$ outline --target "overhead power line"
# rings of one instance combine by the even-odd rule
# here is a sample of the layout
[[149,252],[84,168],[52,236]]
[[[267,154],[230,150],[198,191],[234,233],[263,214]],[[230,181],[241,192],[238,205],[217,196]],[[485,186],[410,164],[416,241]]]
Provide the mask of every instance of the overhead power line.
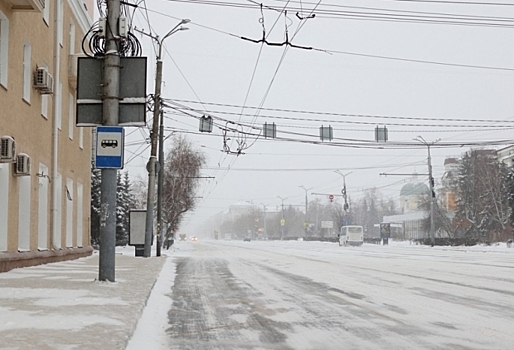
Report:
[[[480,123],[485,123],[494,124],[495,127],[498,127],[498,123],[503,123],[509,127],[514,126],[514,120],[480,119],[452,118],[436,118],[422,117],[400,116],[375,115],[342,113],[332,112],[324,112],[308,110],[302,110],[275,108],[270,108],[250,106],[245,106],[244,109],[258,109],[264,111],[301,114],[340,117],[351,117],[369,119],[371,118],[376,119],[409,120],[424,121],[447,122]],[[207,105],[234,108],[241,108],[242,106],[237,105],[203,101],[201,102],[191,100],[175,99],[171,99],[163,98],[164,101],[174,104],[179,107],[188,108],[190,107],[177,105],[178,102]],[[291,120],[342,123],[348,122],[345,120],[333,120],[310,118],[291,117]],[[289,117],[275,116],[268,116],[280,119],[289,119]],[[232,114],[228,112],[220,112],[216,111],[215,113],[219,113]],[[197,110],[193,108],[189,109],[193,111]],[[372,124],[377,124],[375,120]],[[448,123],[443,126],[447,127]]]

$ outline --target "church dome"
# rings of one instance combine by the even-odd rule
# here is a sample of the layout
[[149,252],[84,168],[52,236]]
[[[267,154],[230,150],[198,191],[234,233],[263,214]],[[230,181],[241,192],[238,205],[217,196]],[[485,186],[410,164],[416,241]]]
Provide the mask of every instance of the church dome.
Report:
[[417,183],[408,183],[403,186],[400,192],[400,196],[402,197],[415,196],[420,196],[425,195],[430,193],[430,191],[427,185],[423,183],[419,182]]

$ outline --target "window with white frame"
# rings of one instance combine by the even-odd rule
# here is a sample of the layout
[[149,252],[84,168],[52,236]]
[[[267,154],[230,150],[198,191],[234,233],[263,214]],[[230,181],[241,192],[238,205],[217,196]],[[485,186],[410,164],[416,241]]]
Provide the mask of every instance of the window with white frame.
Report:
[[49,23],[50,5],[50,0],[44,0],[44,6],[43,15],[43,19],[46,25],[49,26],[50,21]]
[[55,96],[56,100],[56,118],[57,126],[59,130],[62,130],[62,83],[60,80],[57,86],[57,95]]
[[72,22],[71,21],[69,28],[69,54],[74,54],[75,52],[75,24]]
[[80,149],[83,149],[84,147],[84,127],[80,127],[78,128],[79,130],[79,145]]
[[0,84],[7,88],[8,61],[8,52],[9,30],[9,21],[2,11],[0,11]]
[[[48,94],[45,94],[41,95],[41,115],[46,119],[48,119],[48,106],[49,96]],[[48,69],[48,65],[45,63],[41,66],[43,67],[47,69]]]
[[83,186],[81,183],[77,183],[77,193],[76,198],[77,198],[76,202],[77,218],[76,224],[77,222],[76,233],[77,231],[76,243],[77,241],[76,246],[79,247],[83,247],[83,224],[84,226],[83,219]]
[[31,45],[25,40],[23,48],[23,94],[22,96],[25,101],[30,103],[31,83],[32,79],[31,78]]
[[58,42],[62,48],[63,46],[63,27],[64,23],[63,18],[63,0],[58,0],[57,3],[58,8],[57,9],[57,29],[57,36]]
[[68,113],[69,121],[69,135],[68,135],[70,140],[73,140],[74,136],[74,125],[75,127],[74,119],[75,121],[74,114],[74,109],[75,103],[73,93],[72,95],[70,92],[68,102],[69,100],[69,109]]

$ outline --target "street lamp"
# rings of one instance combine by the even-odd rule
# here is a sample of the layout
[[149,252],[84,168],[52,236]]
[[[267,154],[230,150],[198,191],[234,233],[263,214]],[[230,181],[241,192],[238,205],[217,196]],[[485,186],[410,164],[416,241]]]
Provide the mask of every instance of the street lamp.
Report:
[[280,224],[281,224],[281,240],[283,240],[284,232],[285,221],[284,216],[284,201],[289,198],[283,198],[280,196],[276,196],[280,199],[281,199],[282,204],[281,205],[281,216],[282,216]]
[[341,191],[342,194],[344,199],[344,204],[343,208],[346,214],[347,210],[348,212],[349,206],[347,201],[347,197],[346,182],[345,177],[351,174],[352,172],[345,174],[342,173],[338,170],[333,171],[335,172],[343,177],[343,187]]
[[263,207],[263,216],[264,232],[264,237],[268,238],[267,237],[266,217],[266,205],[262,203],[260,203]]
[[[189,28],[179,27],[182,25],[190,22],[190,19],[183,19],[161,39],[157,36],[152,36],[143,32],[157,42],[158,48],[158,55],[156,65],[156,76],[155,83],[153,121],[151,137],[151,153],[150,158],[147,164],[148,179],[147,207],[145,229],[145,236],[144,257],[151,257],[151,245],[153,233],[155,185],[156,175],[157,140],[159,125],[160,102],[162,79],[162,45],[164,40],[173,34],[181,30],[186,30]],[[157,255],[160,255],[161,236],[160,234],[161,228],[158,226],[159,234],[157,237]]]
[[430,230],[431,246],[433,247],[435,244],[434,220],[434,201],[435,197],[434,186],[434,179],[432,175],[432,169],[431,158],[430,147],[439,141],[440,139],[434,141],[430,143],[424,140],[422,136],[418,136],[412,140],[414,140],[419,142],[427,146],[428,152],[428,174],[429,178],[430,198]]
[[308,201],[307,192],[313,188],[306,188],[302,185],[298,187],[302,188],[305,192],[305,221],[304,223],[305,237],[307,237],[307,233],[308,215]]

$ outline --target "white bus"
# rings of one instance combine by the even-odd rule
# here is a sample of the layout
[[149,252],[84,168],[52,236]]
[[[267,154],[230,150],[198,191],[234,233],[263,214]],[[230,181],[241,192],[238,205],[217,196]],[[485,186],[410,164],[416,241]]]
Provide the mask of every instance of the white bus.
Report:
[[359,246],[363,244],[363,233],[364,231],[362,226],[342,226],[340,231],[339,238],[339,246],[345,245],[344,246],[350,245],[355,246]]

